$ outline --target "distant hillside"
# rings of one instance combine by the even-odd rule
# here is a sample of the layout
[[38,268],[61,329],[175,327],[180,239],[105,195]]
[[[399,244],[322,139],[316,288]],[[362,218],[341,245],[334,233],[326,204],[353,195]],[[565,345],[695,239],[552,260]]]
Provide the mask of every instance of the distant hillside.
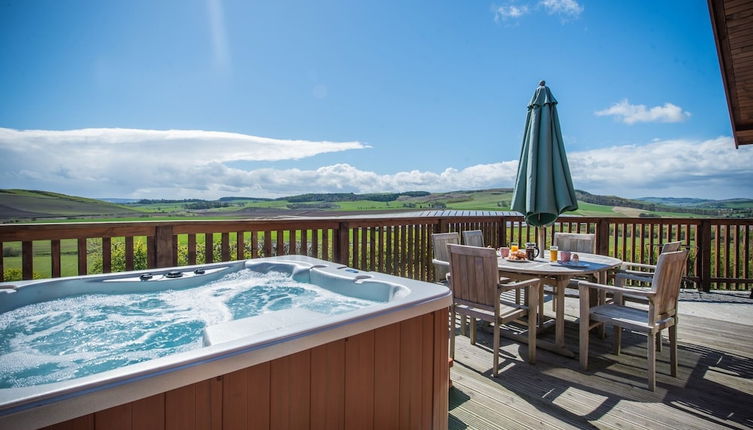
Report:
[[672,206],[687,207],[696,207],[709,202],[714,202],[714,200],[705,199],[689,198],[656,197],[644,197],[636,199],[637,200],[657,204]]
[[[0,190],[0,222],[34,221],[66,218],[70,220],[98,218],[115,219],[141,219],[145,217],[164,219],[220,219],[288,216],[317,216],[438,209],[509,211],[513,190],[508,188],[481,190],[463,190],[439,193],[420,191],[397,193],[313,193],[273,199],[250,197],[224,197],[217,200],[185,199],[142,199],[120,205],[98,200],[41,191],[13,190]],[[614,196],[597,195],[577,190],[579,210],[565,214],[598,217],[753,217],[753,199],[720,200],[649,197],[635,200]]]
[[75,217],[100,216],[131,216],[142,213],[137,210],[119,205],[98,200],[50,192],[33,190],[0,189],[0,219],[5,220],[21,218],[25,219],[42,218]]
[[594,195],[577,189],[576,194],[579,201],[602,205],[634,208],[650,212],[672,212],[680,214],[692,214],[710,217],[753,217],[753,200],[747,199],[716,200],[681,198],[662,198],[652,197],[634,200],[613,196]]
[[100,198],[97,200],[100,200],[111,203],[120,204],[124,204],[135,203],[139,201],[139,199],[119,198]]
[[228,201],[269,201],[274,199],[268,198],[246,197],[222,197],[218,200],[223,202]]
[[361,200],[387,202],[397,200],[402,197],[424,197],[432,194],[425,191],[410,191],[399,193],[369,193],[365,194],[347,193],[313,193],[284,197],[276,199],[299,203],[304,202],[344,202]]
[[706,199],[678,198],[655,197],[638,198],[638,200],[669,206],[673,206],[690,207],[706,209],[748,209],[753,208],[753,199],[740,199],[742,198],[718,200]]

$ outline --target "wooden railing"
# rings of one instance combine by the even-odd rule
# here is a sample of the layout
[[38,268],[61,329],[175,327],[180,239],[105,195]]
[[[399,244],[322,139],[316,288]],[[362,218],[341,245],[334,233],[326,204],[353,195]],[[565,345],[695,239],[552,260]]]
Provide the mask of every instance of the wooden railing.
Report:
[[[433,280],[431,233],[477,229],[484,231],[485,244],[495,247],[514,241],[521,242],[536,241],[539,229],[525,224],[520,216],[498,215],[470,216],[427,215],[411,217],[359,217],[319,219],[135,222],[112,222],[0,225],[0,247],[4,251],[0,263],[0,280],[27,279],[164,267],[287,254],[304,254],[344,264],[362,270],[376,271],[425,280]],[[662,242],[680,240],[690,251],[686,280],[703,289],[749,289],[753,284],[751,254],[753,230],[753,219],[597,218],[563,216],[545,231],[548,245],[557,231],[596,234],[598,252],[632,262],[655,263]]]

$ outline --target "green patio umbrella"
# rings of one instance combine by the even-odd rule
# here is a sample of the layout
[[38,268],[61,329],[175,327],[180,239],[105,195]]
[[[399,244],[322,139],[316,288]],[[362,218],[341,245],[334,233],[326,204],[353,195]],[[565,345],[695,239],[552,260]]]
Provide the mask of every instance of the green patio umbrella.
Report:
[[549,88],[545,86],[545,81],[541,81],[532,99],[529,104],[522,147],[511,208],[523,214],[527,224],[535,226],[546,226],[554,223],[561,212],[577,210],[578,207],[567,160],[556,107],[557,102]]

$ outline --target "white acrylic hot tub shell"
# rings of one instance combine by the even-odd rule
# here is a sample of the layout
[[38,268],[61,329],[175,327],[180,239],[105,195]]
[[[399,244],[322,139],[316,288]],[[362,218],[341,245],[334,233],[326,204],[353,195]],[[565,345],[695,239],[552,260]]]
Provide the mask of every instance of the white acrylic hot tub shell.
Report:
[[[313,282],[319,284],[323,278],[332,281],[334,292],[351,292],[353,296],[365,298],[391,299],[372,306],[343,314],[317,317],[314,312],[281,313],[232,321],[205,330],[205,347],[148,361],[85,377],[51,384],[0,390],[0,428],[38,428],[184,386],[318,346],[330,342],[448,307],[451,303],[451,295],[448,289],[439,285],[379,273],[357,271],[338,264],[305,256],[282,256],[203,266],[208,268],[231,267],[234,271],[246,266],[261,268],[260,264],[288,264],[300,272],[308,270]],[[147,271],[120,274],[87,276],[43,281],[26,281],[0,285],[0,310],[8,308],[8,295],[19,294],[23,302],[41,301],[72,294],[65,290],[81,280],[99,282],[105,279],[133,277]],[[124,282],[108,282],[108,287],[116,287]],[[150,273],[165,273],[171,269],[159,269]],[[380,290],[373,294],[368,289]]]

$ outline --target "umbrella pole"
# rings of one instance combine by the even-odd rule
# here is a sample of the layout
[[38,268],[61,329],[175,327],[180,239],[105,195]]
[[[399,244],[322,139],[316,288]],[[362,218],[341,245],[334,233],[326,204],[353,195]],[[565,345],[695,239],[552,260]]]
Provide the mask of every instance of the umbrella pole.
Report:
[[540,226],[539,228],[538,237],[540,256],[544,257],[543,256],[546,246],[546,226]]

